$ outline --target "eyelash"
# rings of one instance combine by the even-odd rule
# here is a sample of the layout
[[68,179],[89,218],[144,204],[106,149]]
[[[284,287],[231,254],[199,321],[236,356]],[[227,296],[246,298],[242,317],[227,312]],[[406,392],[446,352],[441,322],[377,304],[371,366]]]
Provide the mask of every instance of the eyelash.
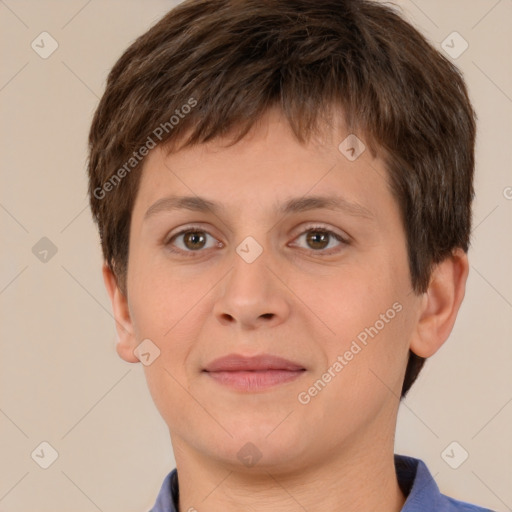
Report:
[[[180,236],[188,233],[197,232],[206,234],[213,237],[213,236],[201,227],[188,226],[174,235],[166,242],[164,244],[170,252],[183,255],[187,257],[197,257],[196,254],[205,251],[200,249],[196,251],[178,249],[172,248],[172,242]],[[343,237],[339,234],[323,226],[310,226],[298,235],[295,239],[297,239],[310,232],[316,232],[326,234],[340,242],[341,244],[348,245],[350,244],[349,240]],[[332,249],[328,252],[324,249],[318,250],[304,249],[321,256],[329,256],[333,254]]]

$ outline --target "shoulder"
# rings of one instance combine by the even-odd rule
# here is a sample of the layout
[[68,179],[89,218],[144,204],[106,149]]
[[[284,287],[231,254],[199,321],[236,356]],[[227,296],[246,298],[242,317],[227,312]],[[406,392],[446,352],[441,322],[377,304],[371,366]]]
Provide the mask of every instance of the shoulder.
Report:
[[444,500],[446,504],[444,510],[447,512],[482,512],[495,512],[490,509],[485,508],[472,504],[462,501],[456,500],[448,496],[441,495]]
[[410,457],[395,455],[395,467],[399,484],[403,492],[406,497],[406,501],[401,512],[493,512],[491,509],[485,508],[452,498],[441,493],[436,483],[427,467],[423,461]]
[[155,503],[149,512],[178,512],[178,507],[179,491],[177,473],[177,469],[175,468],[166,476],[163,482]]

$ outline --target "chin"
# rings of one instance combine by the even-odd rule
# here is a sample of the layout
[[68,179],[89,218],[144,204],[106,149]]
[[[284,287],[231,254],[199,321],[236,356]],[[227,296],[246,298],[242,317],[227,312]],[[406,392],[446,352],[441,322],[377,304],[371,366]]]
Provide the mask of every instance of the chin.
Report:
[[[243,430],[239,430],[234,437],[228,439],[224,435],[222,440],[225,444],[220,450],[216,449],[212,456],[227,465],[231,471],[239,471],[247,470],[256,473],[260,471],[274,472],[273,471],[285,472],[296,470],[298,459],[304,457],[308,444],[303,432],[297,427],[293,432],[291,428],[284,429],[281,425],[276,428],[277,422],[271,428],[266,424],[256,428],[246,424]],[[220,449],[220,444],[215,447]]]

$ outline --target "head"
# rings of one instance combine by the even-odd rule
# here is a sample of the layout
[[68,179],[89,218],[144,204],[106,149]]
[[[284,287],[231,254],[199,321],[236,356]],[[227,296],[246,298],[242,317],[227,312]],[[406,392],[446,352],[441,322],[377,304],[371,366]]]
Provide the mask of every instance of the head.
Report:
[[[111,71],[90,131],[89,189],[92,212],[99,227],[105,263],[104,277],[115,311],[119,337],[118,352],[126,361],[139,361],[133,350],[145,339],[151,339],[161,354],[145,371],[152,394],[172,433],[207,451],[209,431],[216,429],[218,438],[241,437],[222,454],[233,455],[240,439],[254,439],[274,454],[287,438],[306,457],[312,439],[297,433],[297,424],[311,434],[321,420],[330,438],[340,446],[363,426],[392,415],[416,378],[426,358],[435,353],[449,335],[464,294],[471,223],[475,132],[475,116],[460,72],[390,7],[364,0],[292,0],[278,1],[188,0],[179,5],[129,47]],[[226,390],[205,378],[204,367],[217,357],[234,352],[248,354],[268,352],[299,362],[306,368],[300,378],[267,392],[246,395]],[[342,209],[322,206],[289,201],[314,197],[343,197]],[[197,403],[225,422],[194,430],[187,427],[196,416],[213,419]],[[266,435],[282,420],[283,406],[298,410],[271,438]],[[350,418],[329,412],[335,406],[360,412]],[[179,209],[171,209],[168,196],[188,196]],[[239,247],[249,237],[248,251],[257,256],[249,264]],[[334,363],[349,350],[353,354],[341,370]],[[304,240],[306,228],[317,236]],[[188,225],[190,234],[177,236]]]

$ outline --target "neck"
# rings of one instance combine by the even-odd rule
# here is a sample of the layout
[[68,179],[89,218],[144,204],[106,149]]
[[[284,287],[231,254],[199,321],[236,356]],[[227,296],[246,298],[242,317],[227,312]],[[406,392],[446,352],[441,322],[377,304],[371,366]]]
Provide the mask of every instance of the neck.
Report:
[[251,468],[240,468],[217,461],[196,452],[184,443],[173,439],[173,443],[179,479],[180,499],[179,512],[207,510],[211,512],[236,512],[243,510],[282,512],[300,511],[317,512],[328,510],[344,512],[369,511],[400,512],[406,499],[399,488],[394,465],[393,438],[392,434],[383,440],[381,435],[365,436],[367,443],[351,442],[337,450],[335,456],[299,463],[294,470],[280,471],[278,466],[261,468],[257,464]]

